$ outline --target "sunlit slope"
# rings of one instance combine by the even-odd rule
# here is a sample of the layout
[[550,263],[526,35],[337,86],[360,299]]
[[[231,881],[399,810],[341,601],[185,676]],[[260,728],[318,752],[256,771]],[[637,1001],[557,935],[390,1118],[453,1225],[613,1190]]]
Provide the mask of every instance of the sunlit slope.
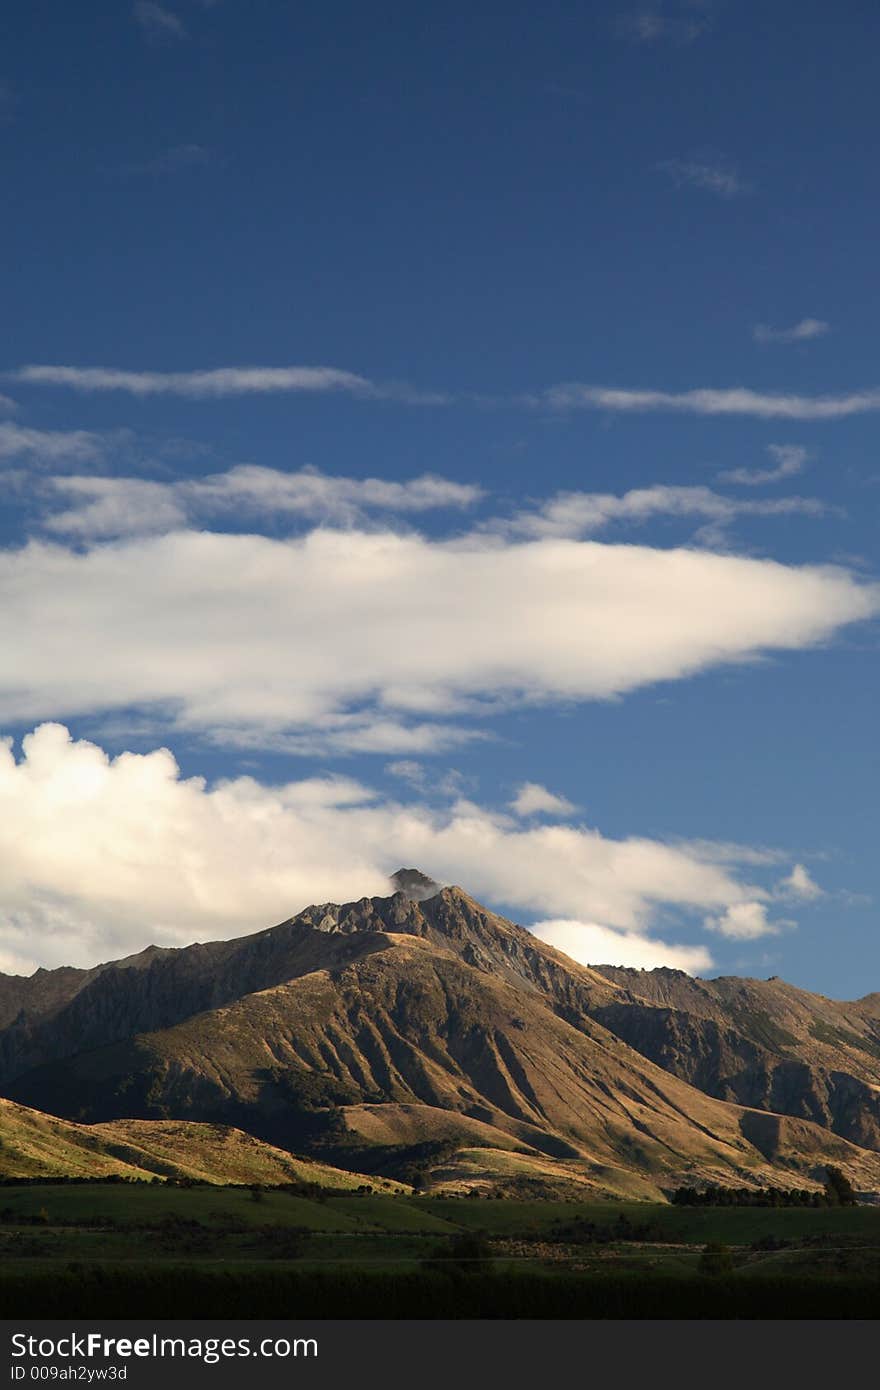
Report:
[[[335,1163],[371,1144],[388,1147],[454,1140],[467,1147],[508,1148],[578,1164],[586,1174],[627,1171],[658,1187],[698,1177],[719,1182],[791,1181],[815,1177],[822,1162],[844,1162],[860,1186],[880,1186],[880,1157],[803,1122],[759,1129],[748,1110],[710,1098],[650,1063],[597,1023],[583,1019],[577,1028],[553,1010],[541,990],[476,968],[424,936],[381,934],[372,936],[373,950],[334,970],[317,970],[176,1025],[30,1074],[31,1094],[40,1105],[91,1119],[121,1117],[128,1111],[235,1124],[281,1147],[332,1154]],[[465,1121],[485,1126],[479,1137],[468,1130]],[[449,1133],[454,1116],[463,1129]]]
[[[307,1159],[298,1159],[232,1127],[176,1121],[125,1121],[91,1126],[73,1123],[0,1099],[0,1178],[117,1177],[146,1180],[154,1177],[237,1184],[277,1184],[293,1182],[315,1182],[326,1188],[353,1189],[366,1179]],[[371,1179],[372,1185],[391,1190],[399,1185]]]

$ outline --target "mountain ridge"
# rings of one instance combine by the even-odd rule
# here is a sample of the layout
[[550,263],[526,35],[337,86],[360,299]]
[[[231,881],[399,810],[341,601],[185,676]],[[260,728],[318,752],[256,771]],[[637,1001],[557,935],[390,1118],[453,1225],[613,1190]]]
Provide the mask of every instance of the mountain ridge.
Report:
[[[2,1092],[22,1104],[88,1123],[183,1120],[237,1126],[269,1144],[359,1169],[411,1159],[413,1151],[445,1152],[457,1143],[492,1170],[504,1152],[536,1170],[555,1163],[567,1179],[610,1192],[661,1192],[680,1181],[819,1182],[822,1163],[844,1163],[864,1189],[880,1190],[880,1062],[848,1041],[810,1036],[809,1019],[843,1031],[854,1007],[771,982],[695,980],[678,972],[583,966],[485,907],[455,885],[442,888],[414,869],[396,875],[417,875],[388,896],[312,905],[284,922],[237,940],[142,952],[85,972],[45,972],[0,1036]],[[875,1021],[870,1003],[858,1012],[856,1037],[868,1048]],[[794,1020],[790,1034],[776,1018],[786,1007]],[[849,1071],[833,1071],[828,1058],[853,1061]]]
[[880,996],[870,994],[856,1001],[838,1001],[800,989],[778,979],[762,980],[731,976],[697,981],[677,971],[638,972],[621,967],[598,967],[598,972],[619,986],[621,991],[615,1001],[596,1009],[596,1016],[639,1052],[700,1089],[719,1098],[811,1119],[863,1146],[880,1150]]

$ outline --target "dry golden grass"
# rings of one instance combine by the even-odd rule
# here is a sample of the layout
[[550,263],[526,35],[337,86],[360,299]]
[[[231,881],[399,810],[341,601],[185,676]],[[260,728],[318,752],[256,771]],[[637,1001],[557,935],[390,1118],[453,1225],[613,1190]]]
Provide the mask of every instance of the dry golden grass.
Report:
[[145,1180],[156,1177],[230,1184],[274,1185],[292,1182],[313,1182],[327,1188],[351,1191],[367,1181],[378,1191],[408,1191],[403,1184],[344,1171],[306,1158],[297,1158],[232,1127],[194,1122],[129,1120],[93,1125],[76,1124],[0,1099],[0,1177],[120,1177]]

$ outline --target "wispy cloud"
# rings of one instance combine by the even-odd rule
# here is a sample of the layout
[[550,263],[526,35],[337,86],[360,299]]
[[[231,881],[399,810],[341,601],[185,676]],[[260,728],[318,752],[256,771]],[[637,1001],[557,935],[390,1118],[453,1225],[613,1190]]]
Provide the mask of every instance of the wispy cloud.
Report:
[[745,499],[727,497],[703,486],[658,485],[631,490],[621,495],[578,492],[558,493],[536,509],[519,513],[502,525],[514,534],[539,537],[578,537],[593,534],[614,523],[641,524],[660,517],[692,518],[711,523],[716,527],[727,525],[744,516],[767,517],[783,515],[821,516],[827,512],[827,504],[815,498],[791,497],[772,499]]
[[173,396],[193,400],[220,400],[228,397],[279,394],[344,394],[359,400],[395,402],[413,406],[443,406],[457,403],[498,408],[523,406],[556,410],[592,409],[623,413],[672,412],[708,416],[732,416],[810,421],[839,419],[880,410],[880,387],[816,396],[758,391],[744,386],[696,388],[679,391],[605,386],[573,381],[557,383],[540,392],[511,395],[484,396],[477,393],[456,394],[443,390],[423,389],[401,381],[380,381],[343,369],[329,366],[227,367],[177,372],[47,364],[30,364],[5,373],[6,379],[26,385],[67,388],[82,393],[118,392],[141,398]]
[[195,143],[186,143],[169,148],[151,159],[120,165],[113,172],[124,175],[167,175],[185,172],[189,170],[211,166],[217,163],[216,155],[205,146]]
[[52,464],[64,460],[83,462],[94,461],[103,455],[106,445],[101,436],[87,431],[49,431],[25,427],[11,422],[0,422],[0,459],[23,458]]
[[763,936],[777,934],[780,924],[775,924],[768,920],[766,906],[761,901],[745,901],[732,904],[721,914],[707,917],[704,922],[705,927],[730,939],[745,940],[753,940]]
[[427,474],[403,482],[329,475],[311,467],[291,472],[244,464],[222,474],[166,483],[127,477],[62,476],[48,480],[56,496],[67,504],[64,509],[49,515],[43,524],[54,533],[81,537],[102,538],[170,531],[218,515],[250,516],[271,520],[287,516],[340,525],[361,524],[369,513],[422,513],[435,509],[472,507],[482,496],[482,490],[474,484],[463,484]]
[[489,737],[485,732],[446,720],[414,720],[381,712],[373,706],[357,711],[320,711],[303,726],[277,724],[270,729],[250,727],[239,722],[218,723],[202,733],[204,741],[220,748],[227,754],[232,750],[267,752],[296,757],[405,754],[414,758],[443,753]]
[[641,43],[652,43],[667,35],[667,22],[664,16],[657,10],[642,9],[619,17],[613,24],[613,31],[617,37]]
[[[339,526],[363,526],[373,516],[471,508],[485,496],[481,487],[428,474],[404,481],[329,475],[311,467],[289,472],[253,465],[240,465],[222,473],[167,482],[117,476],[67,475],[40,480],[39,493],[51,508],[41,521],[44,528],[57,534],[93,539],[164,532],[228,516],[274,524],[286,517]],[[758,500],[726,496],[703,486],[656,485],[619,494],[564,492],[506,519],[492,519],[482,524],[476,533],[541,538],[575,538],[594,534],[614,524],[639,525],[663,517],[694,519],[721,528],[742,517],[821,516],[830,508],[817,498],[794,496]],[[787,476],[790,468],[784,463],[769,476]],[[102,440],[93,445],[86,435],[86,447],[101,448]]]
[[434,768],[430,770],[421,762],[411,759],[398,759],[387,764],[384,770],[390,776],[400,779],[427,797],[460,802],[467,791],[472,791],[476,785],[476,778],[467,777],[453,767],[441,773]]
[[51,479],[48,484],[55,495],[68,505],[48,516],[44,522],[46,529],[62,535],[83,538],[104,538],[169,531],[181,528],[186,524],[186,510],[179,502],[174,487],[152,481],[129,478],[62,476]]
[[398,759],[386,765],[385,770],[387,774],[403,781],[420,790],[425,788],[427,781],[427,774],[425,766],[420,762],[409,759]]
[[136,0],[132,8],[132,16],[147,37],[152,40],[182,39],[187,37],[187,31],[179,15],[151,0]]
[[804,865],[800,863],[796,863],[789,874],[780,881],[776,889],[776,896],[783,899],[793,899],[805,902],[813,901],[825,895],[824,891],[812,877]]
[[658,162],[657,169],[668,175],[678,187],[693,187],[713,194],[724,199],[731,199],[752,192],[754,188],[742,178],[732,165],[723,160],[701,160],[672,159]]
[[787,344],[810,341],[825,335],[830,331],[831,325],[826,321],[808,317],[787,328],[777,328],[764,324],[757,324],[753,329],[753,337],[755,341],[766,344],[771,343]]
[[616,37],[640,44],[652,44],[664,41],[683,45],[691,43],[711,29],[714,19],[714,5],[708,0],[683,0],[677,5],[657,0],[657,3],[640,7],[619,16],[612,25],[612,30]]
[[198,504],[238,511],[243,505],[264,512],[289,512],[315,519],[352,522],[367,510],[411,512],[423,512],[439,508],[469,508],[483,496],[482,489],[473,484],[462,484],[428,473],[401,483],[370,477],[362,479],[325,474],[310,466],[291,474],[253,465],[242,465],[226,472],[188,485],[188,495]]
[[810,456],[806,448],[792,444],[769,444],[766,450],[776,462],[775,466],[768,469],[750,469],[741,467],[720,472],[717,476],[719,480],[727,483],[748,486],[756,486],[775,483],[799,474]]
[[131,371],[102,367],[84,368],[62,365],[28,365],[11,374],[14,379],[27,384],[67,387],[82,392],[122,392],[136,397],[176,396],[194,399],[218,399],[231,396],[282,393],[313,393],[340,392],[365,399],[388,400],[417,405],[445,404],[449,398],[445,393],[421,390],[400,382],[377,383],[363,376],[344,370],[326,366],[252,367],[231,367],[183,372]]
[[880,410],[880,387],[836,395],[809,396],[760,392],[745,387],[692,389],[681,392],[604,387],[574,382],[553,386],[537,397],[528,398],[529,404],[560,409],[600,409],[618,412],[675,412],[706,416],[723,415],[768,419],[811,420],[831,420]]
[[558,817],[572,814],[577,807],[565,797],[551,792],[540,783],[526,782],[520,786],[510,805],[514,813],[521,818],[529,818],[536,815],[542,815]]

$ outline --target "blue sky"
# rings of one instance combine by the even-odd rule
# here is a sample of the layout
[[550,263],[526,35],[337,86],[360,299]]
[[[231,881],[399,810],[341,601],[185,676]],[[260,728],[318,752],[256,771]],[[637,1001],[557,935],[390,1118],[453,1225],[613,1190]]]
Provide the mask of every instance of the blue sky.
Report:
[[579,957],[784,977],[829,994],[855,996],[877,987],[876,522],[880,472],[873,448],[880,395],[873,355],[879,14],[869,4],[729,3],[298,6],[232,0],[54,5],[35,0],[8,20],[0,69],[0,134],[6,195],[0,292],[6,332],[0,384],[0,727],[11,743],[0,763],[0,965],[19,970],[258,928],[312,901],[377,891],[402,859],[458,882]]

